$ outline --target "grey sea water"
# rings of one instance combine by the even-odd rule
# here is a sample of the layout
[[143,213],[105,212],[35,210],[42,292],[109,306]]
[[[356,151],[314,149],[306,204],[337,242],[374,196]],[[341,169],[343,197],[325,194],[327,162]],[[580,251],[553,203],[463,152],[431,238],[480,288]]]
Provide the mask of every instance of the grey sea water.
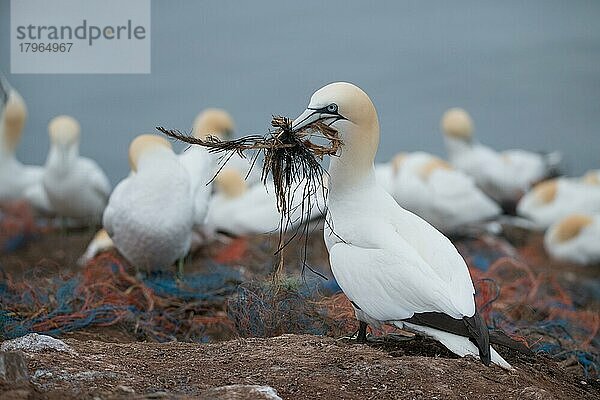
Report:
[[[152,73],[147,75],[6,75],[27,101],[30,114],[18,153],[23,162],[43,164],[48,146],[46,124],[56,114],[71,114],[80,120],[83,128],[81,154],[97,159],[114,183],[129,172],[126,153],[129,141],[139,133],[152,132],[157,124],[187,130],[196,114],[206,106],[226,107],[236,119],[239,135],[266,131],[272,113],[294,117],[303,111],[312,92],[328,82],[343,80],[353,82],[368,92],[378,108],[382,132],[378,161],[385,161],[398,151],[424,150],[445,155],[438,124],[442,112],[450,106],[462,106],[471,111],[479,140],[498,149],[518,147],[535,150],[562,150],[568,173],[579,174],[600,164],[600,1],[553,1],[549,0],[488,2],[476,1],[314,1],[292,2],[270,1],[152,1]],[[0,70],[9,73],[9,0],[0,0]]]

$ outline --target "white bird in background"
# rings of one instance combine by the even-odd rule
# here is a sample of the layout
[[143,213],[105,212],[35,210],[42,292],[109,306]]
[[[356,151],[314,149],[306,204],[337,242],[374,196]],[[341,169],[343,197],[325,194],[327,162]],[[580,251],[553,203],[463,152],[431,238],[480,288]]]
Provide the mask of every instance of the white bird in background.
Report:
[[21,138],[27,115],[27,109],[24,100],[17,91],[9,87],[5,81],[0,78],[0,200],[15,200],[23,198],[27,190],[33,186],[41,182],[43,173],[43,168],[38,166],[32,166],[24,165],[17,160],[15,153]]
[[409,153],[402,152],[395,155],[389,162],[385,163],[381,163],[375,164],[375,174],[377,183],[386,190],[390,195],[393,191],[395,178],[399,170],[399,168],[404,159]]
[[562,157],[557,153],[552,153],[545,155],[518,149],[498,152],[477,142],[473,137],[473,124],[470,116],[465,110],[458,108],[452,108],[445,112],[441,121],[441,127],[443,131],[450,162],[458,169],[473,177],[480,188],[488,195],[499,203],[514,203],[533,184],[547,177],[552,169],[556,167]]
[[[239,170],[225,167],[217,177],[215,181],[216,190],[210,202],[208,215],[206,221],[206,229],[211,233],[221,232],[237,236],[269,233],[278,230],[282,217],[277,208],[277,201],[272,181],[268,183],[266,188],[261,182],[250,186]],[[303,185],[299,185],[294,192],[290,222],[291,223],[283,228],[290,231],[299,226],[301,222],[308,222],[304,217],[302,207],[294,207],[302,204]],[[311,199],[313,203],[308,221],[322,216],[325,206],[325,201],[322,193],[318,193],[316,199]]]
[[600,185],[600,169],[596,169],[598,170],[591,170],[587,171],[585,175],[583,177],[583,182],[592,185]]
[[140,135],[131,142],[129,150],[129,157],[132,173],[118,184],[111,195],[103,217],[103,226],[119,252],[136,268],[146,270],[163,269],[172,265],[176,261],[182,259],[188,252],[191,244],[194,209],[191,195],[189,174],[180,163],[169,142],[159,135]]
[[325,226],[325,242],[329,252],[332,272],[340,286],[355,307],[356,317],[360,321],[359,340],[365,340],[367,324],[377,325],[389,323],[433,337],[459,356],[472,355],[479,358],[486,364],[493,362],[505,368],[511,367],[490,345],[491,335],[475,307],[473,284],[465,262],[448,239],[423,219],[402,208],[375,180],[374,159],[379,143],[379,125],[376,110],[369,97],[360,88],[348,83],[332,83],[314,93],[306,110],[292,123],[295,130],[318,121],[336,128],[343,142],[337,157],[331,157],[329,169],[328,222]]
[[531,191],[525,194],[519,202],[517,206],[517,213],[521,216],[532,220],[541,229],[546,229],[555,222],[573,213],[600,213],[600,185],[591,183],[587,183],[585,179],[577,179],[560,177],[542,182],[534,186]]
[[415,152],[408,154],[403,154],[398,160],[391,194],[402,207],[416,214],[441,231],[449,233],[464,225],[471,224],[490,219],[501,214],[501,208],[483,193],[476,185],[473,179],[462,172],[454,169],[446,162],[435,156],[424,152]]
[[95,161],[79,156],[80,125],[73,117],[63,115],[53,118],[48,125],[51,144],[44,171],[43,185],[52,209],[59,217],[75,219],[82,221],[95,222],[100,220],[110,194],[111,188],[109,181],[105,174]]
[[[209,153],[205,147],[199,146],[188,146],[179,156],[179,161],[189,174],[191,194],[194,201],[194,224],[196,228],[201,229],[205,221],[208,210],[208,206],[212,190],[212,186],[211,182],[216,171],[217,160],[215,155]],[[195,120],[192,133],[195,138],[205,139],[209,134],[223,140],[229,137],[234,128],[233,120],[228,113],[220,109],[209,108],[199,114]]]
[[546,231],[544,239],[544,245],[549,254],[554,258],[581,264],[586,265],[600,263],[600,214],[592,215],[574,214],[560,220],[555,223]]
[[[217,108],[208,108],[201,112],[195,119],[192,132],[195,137],[204,139],[210,135],[224,141],[233,139],[233,133],[235,129],[235,125],[232,117],[227,111]],[[245,158],[234,152],[230,157],[226,155],[221,161],[220,156],[212,155],[216,159],[215,164],[218,171],[226,161],[226,168],[238,170],[251,185],[260,182],[261,175],[254,170],[250,170],[252,166],[250,158]],[[197,148],[202,146],[193,146]]]
[[112,240],[108,234],[105,229],[100,229],[95,235],[92,240],[88,245],[85,252],[78,260],[78,264],[82,266],[86,265],[90,261],[98,254],[106,251],[110,249],[114,248],[114,244]]

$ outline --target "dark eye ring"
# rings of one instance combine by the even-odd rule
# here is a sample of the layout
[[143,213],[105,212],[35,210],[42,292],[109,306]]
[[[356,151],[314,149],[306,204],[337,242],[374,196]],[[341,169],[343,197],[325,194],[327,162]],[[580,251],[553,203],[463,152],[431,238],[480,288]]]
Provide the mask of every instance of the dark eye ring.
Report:
[[338,107],[337,104],[333,103],[327,106],[327,111],[332,113],[336,113],[338,111]]

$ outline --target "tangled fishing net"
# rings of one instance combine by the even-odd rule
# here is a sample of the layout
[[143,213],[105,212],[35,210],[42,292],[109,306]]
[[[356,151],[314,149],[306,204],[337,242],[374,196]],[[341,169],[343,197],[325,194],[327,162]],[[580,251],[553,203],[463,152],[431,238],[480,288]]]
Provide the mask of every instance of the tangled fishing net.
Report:
[[240,285],[236,295],[228,303],[228,314],[238,334],[243,337],[269,337],[276,336],[286,333],[324,335],[335,336],[347,333],[345,329],[347,321],[343,319],[336,319],[329,313],[330,309],[321,304],[322,296],[316,286],[296,278],[287,278],[281,284],[277,286],[270,282],[251,282]]
[[231,333],[230,323],[224,310],[225,298],[236,291],[236,287],[241,281],[241,274],[233,269],[216,265],[208,268],[206,272],[189,275],[181,282],[171,275],[156,275],[139,278],[128,273],[119,258],[106,253],[96,259],[83,270],[77,273],[64,276],[27,276],[17,281],[7,274],[0,284],[0,336],[6,339],[17,337],[33,332],[57,335],[90,327],[119,326],[138,338],[159,341],[181,340],[204,341],[215,335]]
[[36,224],[32,208],[25,201],[17,201],[0,204],[0,252],[8,253],[16,250],[22,247],[36,235],[40,233],[41,229]]
[[[597,305],[587,304],[591,297],[597,296],[593,289],[586,295],[580,285],[570,290],[558,280],[556,272],[548,268],[548,260],[539,254],[544,252],[540,246],[536,246],[537,262],[525,261],[521,258],[527,248],[515,249],[505,242],[494,238],[487,237],[466,243],[459,243],[458,247],[467,261],[477,292],[477,303],[481,313],[491,328],[499,328],[518,339],[525,340],[535,352],[545,354],[562,361],[565,366],[580,366],[586,377],[598,377],[600,373],[600,315],[597,311]],[[573,300],[575,296],[586,297],[586,304],[578,304]]]

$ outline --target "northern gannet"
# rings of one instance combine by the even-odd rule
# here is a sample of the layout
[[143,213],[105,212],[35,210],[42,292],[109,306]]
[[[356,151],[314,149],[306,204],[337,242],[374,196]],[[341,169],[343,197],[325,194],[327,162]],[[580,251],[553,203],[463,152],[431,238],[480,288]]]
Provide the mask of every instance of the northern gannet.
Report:
[[25,192],[31,187],[41,183],[43,172],[43,167],[24,165],[17,160],[15,153],[21,138],[27,115],[27,109],[24,100],[16,90],[9,87],[5,81],[0,78],[0,200],[13,200],[20,199],[25,197]]
[[331,157],[329,169],[329,185],[327,221],[324,235],[330,258],[331,269],[337,281],[354,306],[357,319],[361,322],[358,339],[365,340],[367,324],[378,326],[383,323],[389,323],[433,337],[459,356],[472,355],[481,359],[486,365],[492,362],[506,368],[511,367],[490,345],[490,336],[486,325],[475,306],[473,285],[466,263],[449,240],[426,221],[399,206],[391,196],[375,182],[374,159],[379,143],[379,124],[376,110],[368,95],[359,88],[349,83],[340,82],[327,85],[314,93],[307,108],[292,124],[295,131],[318,120],[337,129],[343,143],[336,157]]
[[[267,182],[266,187],[262,182],[252,185],[245,181],[240,171],[226,166],[215,179],[216,188],[215,193],[211,199],[205,227],[211,232],[221,232],[237,236],[270,233],[276,231],[282,221],[282,217],[277,208],[277,199],[275,195],[275,189],[272,181]],[[302,210],[299,206],[302,202],[303,187],[299,185],[294,191],[292,214],[289,224],[284,225],[284,230],[291,230],[299,226],[301,222],[308,222],[302,214]],[[314,219],[321,215],[325,207],[325,202],[322,193],[318,193],[311,210],[311,214],[307,219]]]
[[[192,134],[198,138],[205,138],[210,135],[218,138],[223,141],[232,140],[235,128],[235,124],[232,117],[227,111],[217,108],[208,108],[200,113],[194,121]],[[250,158],[245,158],[236,153],[224,156],[221,160],[220,156],[212,155],[215,159],[216,171],[221,170],[225,162],[226,167],[236,169],[243,175],[250,185],[260,182],[261,175],[252,169],[252,164]]]
[[77,120],[69,116],[62,115],[54,118],[50,121],[48,128],[51,144],[44,171],[43,185],[51,207],[57,216],[95,222],[100,221],[111,190],[109,181],[105,174],[96,162],[90,159],[79,155],[80,125]]
[[527,193],[522,197],[517,206],[517,213],[521,216],[531,220],[537,225],[539,229],[546,229],[555,222],[573,213],[600,213],[600,185],[589,182],[585,179],[577,179],[561,177],[545,181],[536,185]]
[[591,264],[600,263],[600,213],[594,215],[578,214],[572,214],[554,223],[546,232],[544,238],[544,246],[547,251],[552,257],[563,260],[586,265]]
[[451,167],[448,163],[433,155],[423,152],[414,152],[404,156],[396,168],[391,194],[402,207],[416,214],[443,232],[450,232],[464,225],[480,222],[501,215],[501,210],[499,206],[479,189],[472,178],[462,172]]
[[[214,154],[209,153],[207,149],[201,146],[188,146],[179,156],[179,161],[187,171],[190,177],[190,187],[194,204],[194,222],[195,228],[201,230],[206,218],[212,187],[211,182],[216,172],[217,160]],[[233,120],[227,112],[220,109],[210,108],[205,110],[197,116],[193,124],[192,135],[197,138],[204,139],[209,135],[214,136],[222,140],[226,140],[231,136],[234,126]]]
[[584,183],[592,185],[600,185],[600,169],[596,169],[598,170],[590,170],[586,172],[582,179]]
[[103,226],[117,249],[132,265],[139,269],[149,270],[164,269],[185,256],[189,250],[192,237],[192,232],[194,208],[191,196],[190,179],[167,140],[157,135],[140,135],[131,142],[129,150],[129,159],[132,173],[118,184],[111,195],[103,217]]
[[441,121],[441,126],[444,136],[450,162],[458,169],[463,171],[474,178],[478,186],[493,199],[499,202],[515,202],[533,184],[547,177],[550,172],[559,162],[561,157],[558,153],[552,153],[545,155],[518,149],[498,152],[477,142],[473,137],[473,124],[470,116],[465,110],[458,108],[452,108],[445,112]]
[[384,188],[387,192],[391,194],[394,189],[394,181],[398,173],[400,166],[404,159],[408,154],[404,152],[400,152],[393,157],[389,162],[385,163],[381,163],[375,164],[375,174],[377,182],[380,186]]

